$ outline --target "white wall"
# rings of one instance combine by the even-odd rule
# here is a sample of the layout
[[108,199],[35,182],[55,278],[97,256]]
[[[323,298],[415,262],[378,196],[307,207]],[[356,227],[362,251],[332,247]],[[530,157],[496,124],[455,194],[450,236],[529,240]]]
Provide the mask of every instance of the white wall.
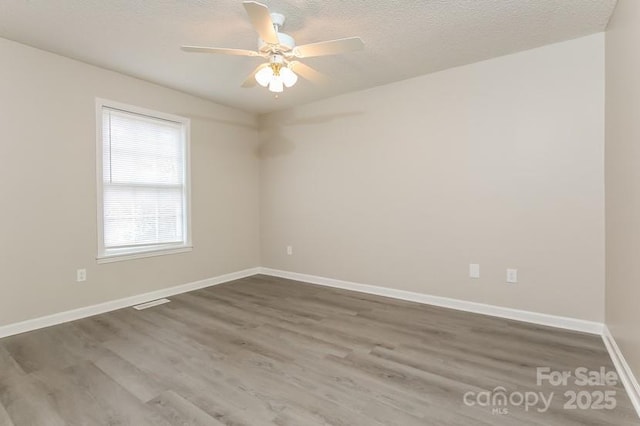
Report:
[[[604,273],[604,34],[598,34],[334,98],[262,117],[261,207],[262,265],[267,267],[595,321],[603,321]],[[520,283],[512,285],[505,284],[505,268],[518,268]],[[481,278],[473,281],[467,278],[469,262],[481,263]],[[284,252],[289,243],[295,248],[292,257]]]
[[[259,265],[258,160],[256,154],[257,132],[254,116],[126,76],[0,39],[0,158],[3,162],[0,171],[0,325],[203,279]],[[191,118],[193,251],[188,253],[106,264],[96,265],[96,244],[95,101],[96,96]],[[87,283],[75,283],[76,268],[87,268]]]
[[640,37],[640,3],[636,0],[619,0],[606,34],[606,228],[606,322],[636,376],[640,378],[640,276],[640,55],[638,48]]

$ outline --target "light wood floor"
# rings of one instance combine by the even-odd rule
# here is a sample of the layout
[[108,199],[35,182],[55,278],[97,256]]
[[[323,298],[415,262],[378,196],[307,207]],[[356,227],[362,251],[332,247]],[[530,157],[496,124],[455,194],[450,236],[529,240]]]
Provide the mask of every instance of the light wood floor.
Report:
[[[173,297],[171,303],[140,311],[127,309],[0,340],[0,425],[296,425],[366,425],[636,425],[640,423],[622,386],[575,388],[581,390],[615,390],[617,406],[614,410],[564,410],[564,387],[536,386],[536,366],[548,366],[555,370],[573,370],[578,367],[614,369],[599,337],[339,290],[330,289],[264,276],[255,276],[235,282]],[[491,407],[464,405],[464,393],[495,389],[499,385],[508,392],[555,392],[552,406],[546,414],[509,405],[507,415],[492,414]]]

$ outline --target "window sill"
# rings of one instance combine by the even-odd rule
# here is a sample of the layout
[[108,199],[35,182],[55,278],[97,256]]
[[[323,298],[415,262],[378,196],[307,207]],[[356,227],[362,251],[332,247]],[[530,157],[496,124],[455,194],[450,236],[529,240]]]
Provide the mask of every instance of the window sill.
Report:
[[98,264],[110,263],[114,262],[138,259],[159,256],[189,252],[193,250],[193,246],[181,246],[179,247],[144,251],[107,255],[101,255],[96,258]]

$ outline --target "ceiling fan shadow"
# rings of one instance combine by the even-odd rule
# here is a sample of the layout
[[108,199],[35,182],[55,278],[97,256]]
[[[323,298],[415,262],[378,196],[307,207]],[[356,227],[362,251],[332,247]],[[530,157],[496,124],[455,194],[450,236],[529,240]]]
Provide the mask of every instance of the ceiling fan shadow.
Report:
[[276,157],[286,155],[294,151],[296,147],[296,141],[292,140],[286,133],[285,128],[290,127],[321,124],[358,115],[364,114],[364,111],[349,111],[345,112],[339,112],[314,116],[300,117],[296,117],[289,112],[275,113],[266,116],[259,120],[260,142],[256,150],[256,155],[260,158]]
[[291,117],[285,118],[282,122],[286,126],[308,125],[315,124],[322,124],[340,119],[364,114],[364,111],[352,111],[348,112],[339,112],[335,113],[318,115],[319,116],[301,117],[297,118],[295,117]]
[[178,113],[177,115],[191,119],[193,121],[199,121],[210,122],[235,127],[239,127],[248,129],[253,130],[258,130],[258,126],[256,124],[226,119],[218,118],[216,117],[199,115],[186,113]]
[[281,127],[277,127],[273,127],[265,128],[260,131],[259,136],[260,142],[256,148],[255,153],[258,158],[266,158],[282,156],[290,153],[295,150],[295,142],[285,136],[284,135]]

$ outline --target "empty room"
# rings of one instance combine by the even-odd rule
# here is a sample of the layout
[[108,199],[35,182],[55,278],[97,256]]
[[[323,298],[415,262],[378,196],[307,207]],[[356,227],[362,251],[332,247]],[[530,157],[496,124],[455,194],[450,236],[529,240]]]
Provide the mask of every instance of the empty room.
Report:
[[0,237],[0,426],[117,425],[341,426],[486,425],[640,425],[640,35],[640,0],[424,0],[418,1],[222,0],[1,0],[0,5]]

